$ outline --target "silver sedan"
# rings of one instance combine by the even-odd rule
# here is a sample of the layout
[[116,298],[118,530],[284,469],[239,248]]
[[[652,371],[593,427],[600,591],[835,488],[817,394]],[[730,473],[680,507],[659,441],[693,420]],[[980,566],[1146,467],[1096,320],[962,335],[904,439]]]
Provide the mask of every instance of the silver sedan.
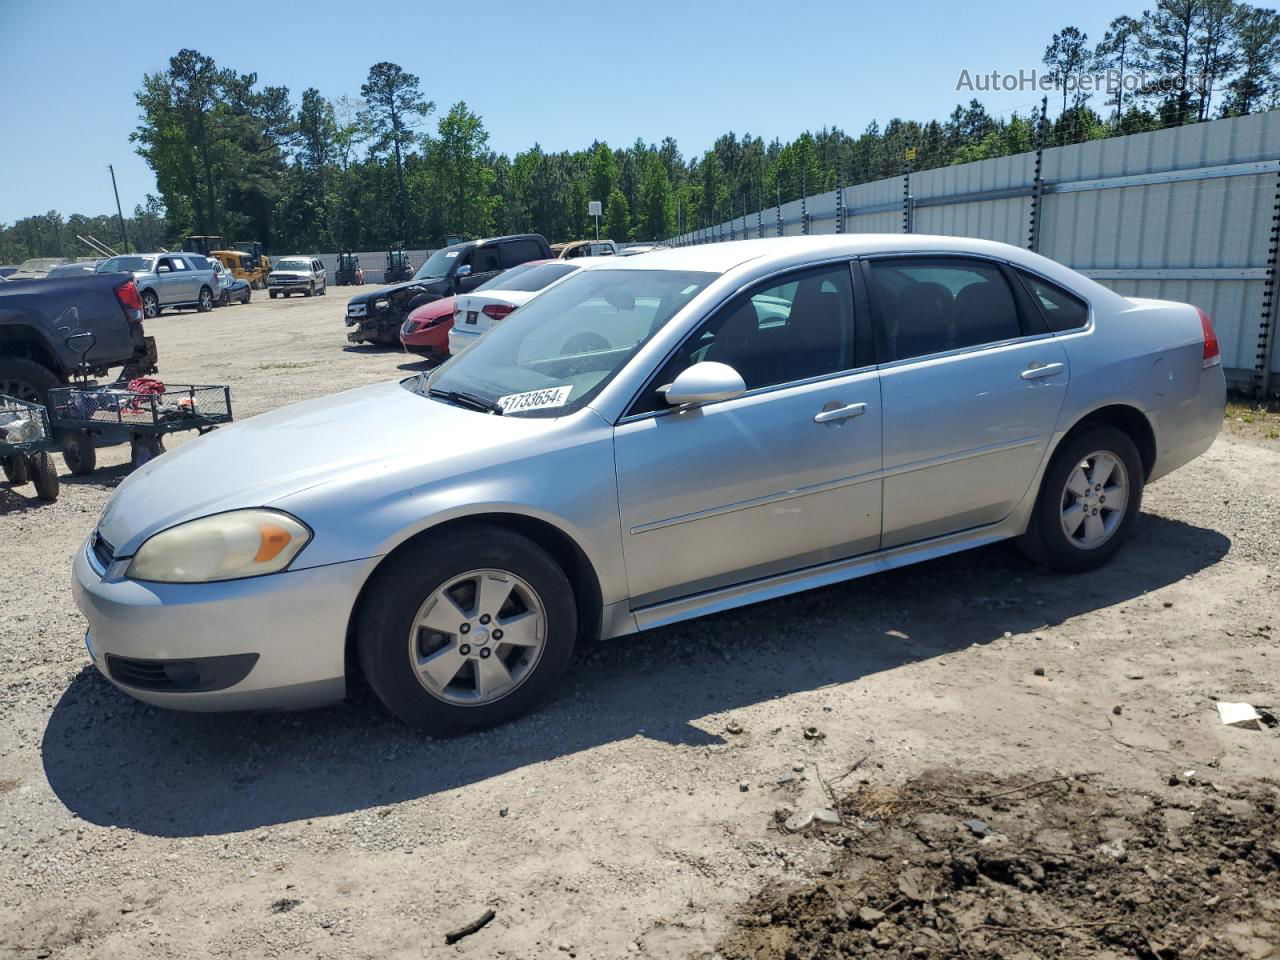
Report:
[[200,438],[143,466],[120,486],[74,561],[75,596],[90,625],[85,640],[95,666],[118,687],[151,704],[196,710],[307,706],[340,699],[358,669],[392,713],[431,731],[459,731],[504,722],[552,691],[578,640],[622,635],[1012,538],[1036,561],[1070,573],[1104,564],[1128,537],[1146,485],[1208,449],[1222,420],[1226,386],[1210,318],[1189,304],[1125,298],[1046,258],[1003,244],[946,237],[857,235],[749,241],[669,250],[592,264],[554,284],[457,357],[428,374],[287,407]]

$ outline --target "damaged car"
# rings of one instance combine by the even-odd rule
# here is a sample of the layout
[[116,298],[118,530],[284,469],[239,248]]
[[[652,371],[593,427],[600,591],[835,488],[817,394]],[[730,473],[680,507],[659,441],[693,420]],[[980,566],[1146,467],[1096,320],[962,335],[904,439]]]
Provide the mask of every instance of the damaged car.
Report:
[[348,302],[345,319],[348,342],[399,345],[401,327],[413,310],[422,305],[442,298],[470,292],[510,268],[533,260],[552,259],[551,247],[540,234],[525,234],[469,241],[446,247],[433,253],[416,272],[412,280],[358,295]]

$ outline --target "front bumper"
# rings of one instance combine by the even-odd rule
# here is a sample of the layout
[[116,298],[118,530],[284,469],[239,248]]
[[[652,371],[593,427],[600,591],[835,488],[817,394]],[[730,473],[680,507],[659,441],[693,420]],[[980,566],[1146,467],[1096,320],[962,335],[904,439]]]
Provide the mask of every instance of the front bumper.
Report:
[[268,290],[286,290],[290,291],[301,290],[306,290],[312,285],[313,281],[307,280],[298,280],[285,282],[271,281],[268,282]]
[[[345,693],[345,643],[350,616],[362,585],[378,560],[372,558],[242,580],[203,584],[160,584],[121,579],[121,560],[103,572],[85,541],[73,562],[73,597],[90,625],[85,641],[94,665],[110,682],[137,699],[163,707],[195,711],[303,708],[341,700]],[[159,670],[176,660],[179,674],[193,663],[206,664],[211,676],[218,671],[234,680],[220,689],[176,689],[144,675],[148,664]],[[240,679],[234,679],[246,661],[249,665]]]

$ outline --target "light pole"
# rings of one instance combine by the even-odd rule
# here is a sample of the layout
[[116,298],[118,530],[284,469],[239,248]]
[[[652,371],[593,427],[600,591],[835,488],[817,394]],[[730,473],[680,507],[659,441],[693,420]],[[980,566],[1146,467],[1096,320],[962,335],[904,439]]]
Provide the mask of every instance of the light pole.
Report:
[[129,253],[126,229],[124,220],[114,173],[113,165],[108,164],[108,168],[110,172],[113,186],[113,190],[117,206],[122,245],[122,253]]

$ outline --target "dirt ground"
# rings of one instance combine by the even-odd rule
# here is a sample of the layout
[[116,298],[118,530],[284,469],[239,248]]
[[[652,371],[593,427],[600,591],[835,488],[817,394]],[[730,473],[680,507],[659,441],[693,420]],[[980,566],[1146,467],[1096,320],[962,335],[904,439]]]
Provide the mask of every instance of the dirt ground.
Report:
[[[392,722],[366,694],[340,707],[300,714],[192,715],[153,710],[114,690],[89,667],[68,585],[70,558],[127,469],[125,447],[101,451],[102,469],[85,480],[63,476],[63,497],[49,506],[0,487],[0,957],[806,957],[859,955],[866,946],[883,956],[1278,957],[1275,807],[1280,769],[1280,730],[1223,727],[1214,698],[1280,709],[1280,442],[1242,423],[1195,463],[1149,488],[1134,539],[1107,569],[1071,578],[1044,573],[1004,545],[583,649],[551,704],[492,733],[434,741]],[[341,317],[346,297],[336,287],[327,298],[266,301],[149,322],[159,342],[162,378],[231,385],[238,417],[418,370],[422,363],[395,351],[346,347]],[[786,818],[835,803],[842,825],[788,833]],[[444,936],[493,910],[492,922],[450,946]],[[1099,846],[1120,838],[1127,849],[1103,862]],[[969,818],[989,825],[993,841],[962,825]]]

